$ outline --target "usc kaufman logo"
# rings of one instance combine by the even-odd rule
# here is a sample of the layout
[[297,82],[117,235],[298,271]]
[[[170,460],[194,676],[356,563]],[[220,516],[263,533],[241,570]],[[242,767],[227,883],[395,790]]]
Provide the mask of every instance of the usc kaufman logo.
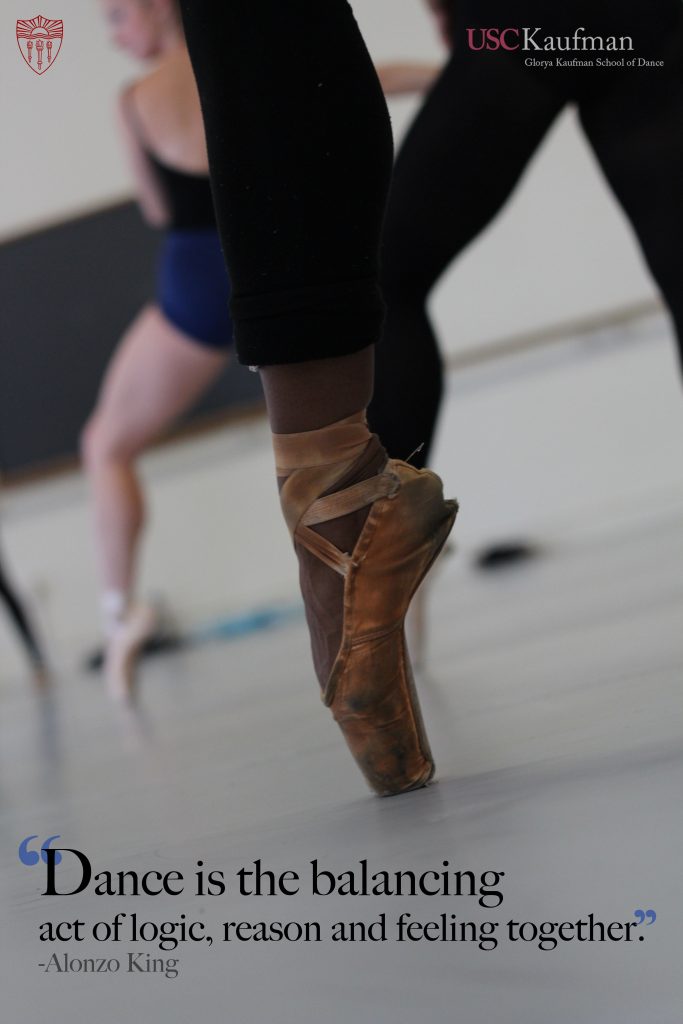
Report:
[[50,19],[43,16],[37,16],[30,19],[16,21],[16,37],[23,60],[34,73],[41,76],[52,67],[61,49],[64,34],[63,23],[62,19]]
[[[466,28],[468,49],[475,51],[514,51],[539,52],[546,55],[546,59],[528,55],[524,60],[525,66],[542,68],[563,67],[664,67],[664,60],[649,60],[642,57],[612,58],[596,55],[634,50],[633,38],[629,36],[606,36],[587,34],[584,27],[577,27],[572,35],[558,36],[542,35],[542,27],[490,27],[486,28]],[[556,52],[566,52],[585,55],[586,59],[560,57]]]
[[495,50],[502,49],[510,51],[522,50],[527,51],[630,51],[634,49],[632,36],[604,36],[587,35],[584,27],[577,28],[571,36],[541,36],[542,28],[518,27],[495,28],[467,28],[468,47],[472,50]]

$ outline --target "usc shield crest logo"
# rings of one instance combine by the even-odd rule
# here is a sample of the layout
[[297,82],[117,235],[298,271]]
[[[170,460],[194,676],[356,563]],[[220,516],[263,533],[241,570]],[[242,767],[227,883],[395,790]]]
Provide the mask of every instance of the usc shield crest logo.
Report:
[[53,65],[60,51],[63,38],[63,21],[39,16],[26,20],[18,20],[16,24],[16,36],[20,51],[25,62],[36,74],[42,75]]

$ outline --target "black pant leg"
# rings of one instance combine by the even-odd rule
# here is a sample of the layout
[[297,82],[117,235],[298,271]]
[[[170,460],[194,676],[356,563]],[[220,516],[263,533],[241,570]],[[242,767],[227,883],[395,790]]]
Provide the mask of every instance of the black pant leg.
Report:
[[375,395],[369,409],[369,421],[392,457],[405,458],[421,444],[425,447],[413,460],[418,467],[427,463],[442,392],[441,358],[427,308],[429,294],[442,273],[488,224],[509,197],[533,153],[565,100],[547,89],[541,77],[530,74],[517,58],[498,53],[470,53],[461,46],[454,54],[421,109],[398,154],[387,213],[383,243],[381,281],[388,309],[383,342],[376,349]]
[[44,665],[44,658],[38,640],[22,603],[6,575],[2,564],[0,561],[0,600],[2,600],[32,663],[36,665]]
[[229,0],[217,5],[204,0],[182,0],[183,21],[203,108],[218,225],[234,291],[232,306],[239,361],[263,365],[350,354],[378,341],[384,312],[377,280],[379,240],[394,152],[387,110],[377,77],[348,3],[344,0]]
[[644,256],[672,316],[683,369],[683,260],[681,253],[683,234],[683,14],[677,31],[672,32],[650,55],[665,60],[664,68],[628,69],[612,79],[611,86],[579,106],[582,124],[608,181],[633,226]]

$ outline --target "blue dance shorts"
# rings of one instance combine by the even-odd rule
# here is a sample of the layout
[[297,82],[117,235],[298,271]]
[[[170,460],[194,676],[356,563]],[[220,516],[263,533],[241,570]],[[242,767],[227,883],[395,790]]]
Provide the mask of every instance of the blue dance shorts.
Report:
[[229,310],[230,287],[216,227],[192,229],[175,229],[167,232],[159,259],[157,279],[157,300],[166,318],[196,343],[218,350],[227,350],[233,343],[233,325]]

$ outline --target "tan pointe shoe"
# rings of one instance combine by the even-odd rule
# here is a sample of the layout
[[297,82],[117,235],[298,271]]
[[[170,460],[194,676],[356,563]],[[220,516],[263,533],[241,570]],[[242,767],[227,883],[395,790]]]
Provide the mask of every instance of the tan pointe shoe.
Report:
[[[306,447],[326,448],[322,430],[316,440],[305,434],[287,436],[287,452],[277,461],[287,479],[281,491],[282,506],[295,541],[344,577],[344,613],[342,641],[322,696],[329,707],[370,787],[380,796],[394,795],[427,785],[434,773],[434,764],[421,715],[405,641],[404,620],[412,597],[446,542],[457,513],[457,502],[444,500],[441,479],[429,470],[418,470],[403,461],[389,460],[381,474],[321,498],[347,470],[349,461],[336,464],[319,451],[306,456]],[[371,508],[352,553],[344,553],[310,527],[367,507]],[[348,420],[329,428],[337,428],[337,443]]]
[[107,692],[110,698],[118,702],[129,702],[134,698],[136,664],[139,653],[144,643],[153,634],[157,620],[156,610],[147,605],[137,605],[130,609],[111,634],[106,646],[104,668]]

